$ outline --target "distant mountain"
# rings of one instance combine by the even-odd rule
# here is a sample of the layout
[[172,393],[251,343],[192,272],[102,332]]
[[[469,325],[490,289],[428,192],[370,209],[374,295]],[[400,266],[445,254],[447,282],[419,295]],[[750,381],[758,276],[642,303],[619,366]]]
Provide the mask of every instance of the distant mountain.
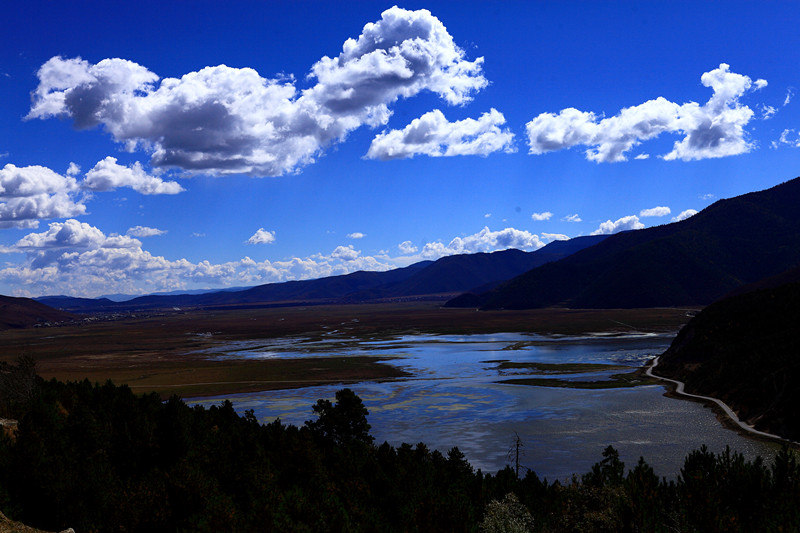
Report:
[[294,281],[261,285],[240,291],[220,291],[202,294],[148,295],[117,303],[107,299],[86,299],[63,297],[43,297],[40,301],[59,308],[76,312],[103,312],[169,308],[267,305],[265,304],[284,305],[302,303],[349,303],[401,298],[416,298],[455,294],[478,287],[491,287],[540,265],[565,257],[574,252],[602,241],[606,236],[576,238],[568,241],[555,241],[534,252],[514,250],[450,256],[434,261],[422,261],[406,267],[382,272],[364,271],[312,280]]
[[719,201],[689,219],[667,225],[615,234],[598,244],[532,270],[485,293],[459,298],[448,305],[480,306],[486,309],[517,309],[559,306],[575,308],[623,308],[706,305],[743,285],[783,272],[800,264],[800,177],[767,190]]
[[53,308],[29,298],[20,298],[4,296],[0,296],[0,330],[31,327],[37,324],[44,324],[48,322],[61,322],[71,320],[75,318],[73,315]]
[[775,287],[757,290],[723,299],[707,307],[689,322],[679,333],[668,350],[660,357],[657,372],[661,375],[684,381],[688,392],[720,398],[736,412],[738,416],[760,430],[770,432],[800,442],[800,413],[797,409],[800,404],[800,320],[800,281]]
[[[152,293],[151,296],[164,296],[189,295],[205,294],[217,292],[233,292],[242,291],[253,287],[251,286],[246,286],[242,287],[233,287],[210,289],[177,290]],[[141,296],[128,294],[116,293],[102,296],[100,299],[104,298],[116,302],[125,302]]]
[[86,298],[82,298],[60,295],[58,296],[47,296],[39,297],[35,299],[38,302],[56,309],[71,312],[98,312],[118,307],[119,303],[107,298],[98,298],[94,299]]
[[533,252],[525,252],[514,249],[493,252],[455,255],[441,258],[403,281],[368,291],[353,294],[350,298],[363,300],[381,298],[392,298],[408,296],[455,293],[466,290],[490,289],[505,281],[544,264],[563,258],[577,251],[602,241],[607,236],[586,236],[563,241],[555,241]]

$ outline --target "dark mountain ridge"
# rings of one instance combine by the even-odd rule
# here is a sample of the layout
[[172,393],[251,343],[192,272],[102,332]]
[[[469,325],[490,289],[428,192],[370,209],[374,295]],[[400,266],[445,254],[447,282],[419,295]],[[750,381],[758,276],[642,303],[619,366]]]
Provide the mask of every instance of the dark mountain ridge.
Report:
[[800,179],[794,179],[767,190],[718,201],[689,219],[656,227],[615,234],[594,246],[579,251],[563,259],[545,264],[477,296],[459,298],[447,305],[481,306],[486,309],[518,309],[562,306],[574,308],[626,308],[706,305],[741,286],[783,272],[800,264]]

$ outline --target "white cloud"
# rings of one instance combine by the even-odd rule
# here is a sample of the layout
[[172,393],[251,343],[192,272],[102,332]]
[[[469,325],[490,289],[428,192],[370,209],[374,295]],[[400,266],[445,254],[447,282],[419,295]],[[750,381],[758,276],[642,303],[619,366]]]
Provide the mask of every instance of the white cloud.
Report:
[[628,152],[634,147],[665,132],[683,134],[685,138],[674,143],[672,151],[660,157],[666,160],[691,160],[722,157],[748,152],[754,147],[746,138],[744,129],[755,113],[747,106],[740,104],[739,99],[748,91],[766,86],[766,80],[751,81],[750,77],[730,72],[729,65],[722,63],[719,67],[702,75],[701,83],[714,91],[711,97],[703,106],[691,101],[680,105],[660,97],[632,107],[622,109],[616,116],[600,119],[594,113],[568,108],[557,114],[543,112],[526,125],[530,154],[538,154],[583,145],[589,147],[585,153],[587,159],[598,163],[626,161]]
[[417,252],[418,248],[410,241],[404,241],[397,246],[402,255],[409,255]]
[[81,215],[87,211],[82,201],[74,199],[74,195],[79,189],[74,177],[61,175],[45,167],[39,166],[16,167],[12,164],[7,164],[0,171],[0,228],[37,228],[40,219],[62,218]]
[[379,22],[366,24],[358,38],[345,40],[341,53],[333,58],[325,56],[315,63],[306,79],[315,83],[307,89],[298,89],[293,78],[264,79],[252,68],[207,67],[179,78],[161,79],[142,65],[116,57],[92,64],[80,58],[51,57],[38,71],[39,82],[28,118],[70,117],[79,130],[100,125],[128,150],[145,149],[151,154],[151,166],[172,167],[215,175],[243,173],[255,176],[276,176],[295,171],[315,160],[331,142],[341,141],[348,133],[364,125],[374,127],[386,123],[390,115],[389,104],[425,91],[434,92],[450,104],[463,104],[488,83],[481,73],[483,58],[467,62],[464,51],[457,46],[443,24],[427,10],[409,11],[394,7],[383,12]]
[[157,236],[162,235],[167,233],[167,230],[162,230],[155,228],[143,226],[135,226],[127,230],[126,235],[135,237],[144,238],[152,236]]
[[634,159],[639,160],[645,160],[649,159],[650,155],[645,153],[642,153],[635,156]]
[[533,213],[531,216],[532,220],[537,221],[542,221],[549,220],[553,215],[551,212],[547,211],[548,212],[537,213]]
[[458,254],[489,252],[513,248],[524,250],[535,250],[542,247],[545,243],[535,234],[509,227],[499,231],[491,231],[487,226],[480,231],[467,237],[457,237],[453,239],[446,245],[441,242],[426,243],[419,255],[424,259],[437,259],[441,257]]
[[70,162],[69,166],[66,173],[67,176],[77,176],[80,172],[80,166],[73,162]]
[[578,214],[574,214],[568,215],[562,218],[563,221],[572,222],[582,222],[582,220]]
[[145,195],[170,194],[177,194],[185,190],[177,182],[171,181],[164,181],[158,177],[149,175],[145,172],[140,163],[136,162],[130,166],[119,165],[116,158],[109,156],[97,163],[91,170],[87,172],[84,181],[80,184],[83,188],[94,191],[110,191],[120,187],[129,187],[138,192]]
[[331,258],[338,259],[345,261],[353,261],[357,259],[362,252],[355,250],[351,244],[347,246],[337,246],[331,254]]
[[714,200],[716,197],[717,196],[711,193],[706,193],[708,194],[705,194],[700,197],[702,200],[709,201]]
[[783,105],[784,106],[788,105],[791,101],[794,95],[795,91],[793,87],[788,87],[787,92],[784,100]]
[[388,270],[398,263],[390,258],[361,257],[361,252],[350,247],[339,247],[327,256],[319,254],[308,258],[290,258],[286,260],[257,262],[248,257],[235,261],[216,264],[205,261],[193,263],[184,259],[170,260],[160,256],[154,256],[142,248],[142,242],[129,236],[107,235],[97,228],[73,219],[51,223],[47,232],[28,234],[12,246],[0,249],[4,253],[25,253],[26,259],[22,265],[7,264],[0,271],[0,280],[15,287],[15,294],[30,296],[59,293],[86,296],[97,296],[105,293],[120,292],[136,294],[203,286],[215,286],[250,285],[344,274],[360,270]]
[[413,157],[420,154],[433,157],[467,155],[487,156],[493,152],[502,151],[509,153],[516,151],[512,144],[514,135],[510,130],[499,128],[506,122],[503,114],[493,109],[476,120],[471,118],[449,123],[443,113],[438,109],[429,112],[414,120],[402,130],[393,130],[377,135],[373,140],[365,158],[387,160]]
[[275,241],[275,231],[268,231],[263,228],[259,228],[246,242],[246,244],[269,244]]
[[558,241],[569,240],[570,237],[564,234],[548,233],[542,232],[541,236],[550,242],[554,241]]
[[672,210],[668,207],[664,206],[657,206],[657,207],[641,210],[639,216],[643,218],[648,217],[662,217],[670,214]]
[[484,218],[491,218],[492,214],[490,213],[486,213],[484,216]]
[[671,219],[672,222],[678,222],[689,218],[693,216],[699,212],[693,209],[688,209],[683,211],[679,214]]
[[347,235],[347,237],[351,239],[361,239],[365,237],[366,236],[364,233],[358,232],[354,232]]
[[800,134],[796,133],[794,129],[784,129],[780,136],[778,140],[772,141],[771,146],[773,149],[777,149],[780,146],[785,145],[793,147],[800,147]]
[[592,232],[591,235],[595,235],[612,234],[623,231],[634,230],[641,229],[645,227],[639,220],[637,216],[633,215],[629,215],[612,222],[611,220],[601,223],[598,229]]
[[776,114],[777,110],[775,107],[765,104],[761,104],[762,120],[767,120],[771,118]]

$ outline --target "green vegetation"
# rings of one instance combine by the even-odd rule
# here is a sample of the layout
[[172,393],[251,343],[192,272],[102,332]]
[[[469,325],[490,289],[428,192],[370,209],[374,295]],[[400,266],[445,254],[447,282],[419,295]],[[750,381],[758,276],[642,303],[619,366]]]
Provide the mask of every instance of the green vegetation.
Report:
[[[229,402],[211,408],[189,407],[176,397],[164,402],[155,394],[135,395],[126,386],[34,379],[30,394],[11,394],[15,401],[3,403],[6,414],[20,420],[16,433],[0,435],[0,511],[15,520],[50,531],[72,527],[79,531],[216,531],[618,531],[797,531],[800,527],[800,466],[792,452],[782,451],[771,466],[728,451],[718,455],[703,448],[689,455],[676,481],[659,480],[643,459],[628,472],[611,446],[590,472],[564,483],[543,481],[530,471],[520,477],[509,467],[491,475],[474,470],[457,447],[444,454],[420,444],[395,446],[373,443],[365,406],[350,389],[338,391],[335,402],[320,399],[313,408],[317,417],[299,428],[276,421],[262,426],[251,411],[240,417]],[[3,376],[29,377],[31,369],[22,362],[2,368]]]
[[556,387],[582,389],[604,389],[633,387],[659,383],[658,380],[647,377],[639,371],[629,372],[630,373],[612,374],[608,379],[596,380],[573,380],[557,378],[535,378],[525,377],[503,380],[502,383],[535,386]]
[[[604,389],[630,387],[659,383],[658,380],[648,377],[639,369],[622,365],[593,363],[564,363],[514,362],[502,360],[486,361],[486,363],[497,363],[497,369],[501,375],[508,370],[523,370],[527,372],[511,379],[503,379],[501,383],[536,386],[570,388],[581,389]],[[614,370],[631,370],[627,372],[613,374],[603,379],[566,379],[554,377],[526,377],[531,375],[542,374],[581,374],[605,372]]]
[[529,362],[493,361],[487,361],[487,363],[498,363],[496,368],[500,371],[515,369],[524,369],[532,372],[551,373],[565,374],[574,373],[598,372],[633,368],[621,365],[600,363],[551,363]]

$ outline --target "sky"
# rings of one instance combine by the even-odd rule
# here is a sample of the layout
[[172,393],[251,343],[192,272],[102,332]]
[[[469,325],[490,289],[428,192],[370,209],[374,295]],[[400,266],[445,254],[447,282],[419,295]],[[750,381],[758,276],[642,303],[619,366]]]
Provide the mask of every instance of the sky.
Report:
[[686,218],[716,201],[776,185],[800,175],[800,48],[796,28],[800,7],[797,2],[472,2],[291,1],[57,2],[0,2],[0,294],[31,297],[62,294],[82,297],[245,286],[350,273],[359,270],[386,270],[449,255],[517,248],[531,252],[555,240],[650,227]]

